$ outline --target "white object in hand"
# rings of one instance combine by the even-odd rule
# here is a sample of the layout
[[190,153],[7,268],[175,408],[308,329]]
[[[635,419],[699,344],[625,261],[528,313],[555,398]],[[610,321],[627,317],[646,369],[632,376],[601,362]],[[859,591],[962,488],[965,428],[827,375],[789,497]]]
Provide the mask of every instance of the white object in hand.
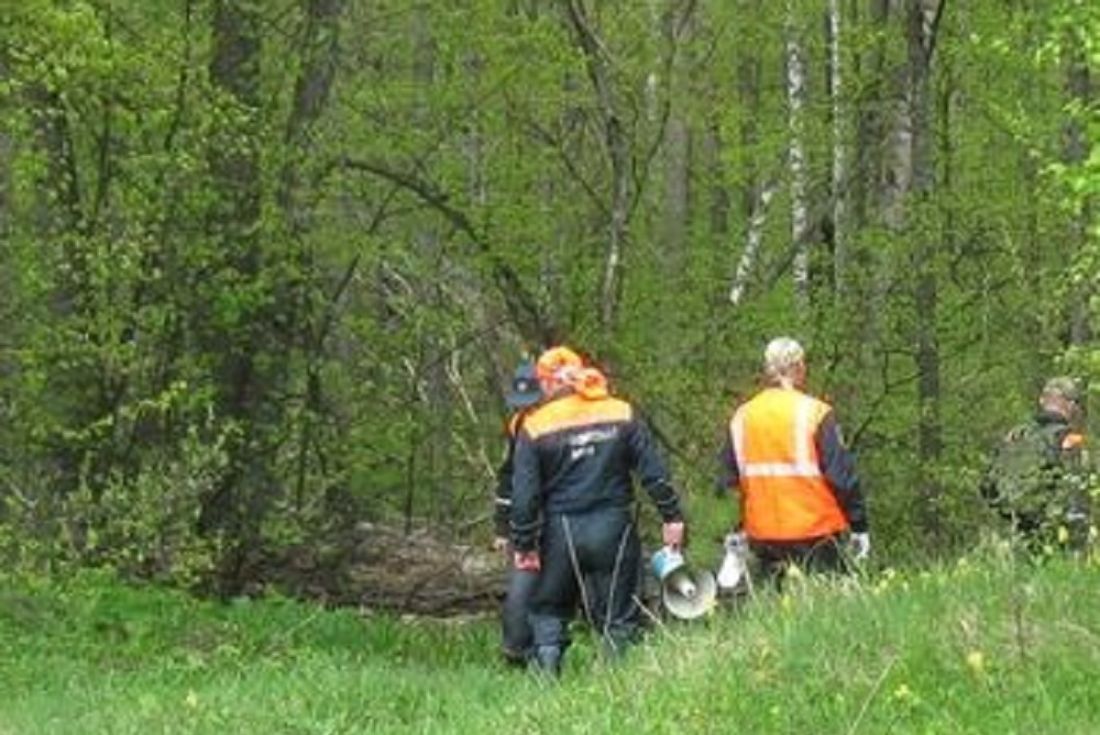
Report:
[[850,538],[851,552],[854,559],[860,561],[868,557],[871,549],[871,545],[869,533],[865,532],[852,533]]
[[725,554],[717,576],[717,580],[719,587],[726,589],[736,588],[745,572],[748,549],[746,537],[741,531],[727,535],[724,542]]

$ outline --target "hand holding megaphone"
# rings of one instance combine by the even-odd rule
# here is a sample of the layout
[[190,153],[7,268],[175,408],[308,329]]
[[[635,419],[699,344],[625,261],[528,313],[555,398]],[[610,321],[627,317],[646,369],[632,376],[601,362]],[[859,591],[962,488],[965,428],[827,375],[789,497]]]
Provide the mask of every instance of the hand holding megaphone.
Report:
[[[716,584],[713,576],[709,571],[701,570],[697,571],[690,569],[680,551],[670,545],[666,545],[652,556],[652,570],[661,583],[663,605],[673,616],[682,620],[691,620],[706,614],[713,608],[716,594]],[[682,543],[682,524],[676,524],[680,526],[678,533]],[[675,536],[670,540],[676,540]]]
[[665,522],[662,526],[662,539],[664,546],[679,551],[683,546],[685,528],[683,521],[674,521],[672,522]]

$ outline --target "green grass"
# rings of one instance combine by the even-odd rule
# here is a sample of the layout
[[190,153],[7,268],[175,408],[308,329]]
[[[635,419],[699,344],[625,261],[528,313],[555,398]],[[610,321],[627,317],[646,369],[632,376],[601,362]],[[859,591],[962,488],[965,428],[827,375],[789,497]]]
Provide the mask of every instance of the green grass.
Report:
[[1037,569],[988,560],[908,575],[886,573],[861,582],[801,584],[784,597],[765,595],[738,611],[724,609],[703,624],[661,627],[616,668],[602,665],[585,637],[570,654],[563,682],[555,687],[504,668],[497,660],[494,621],[430,622],[361,616],[278,599],[221,606],[168,591],[127,587],[97,573],[51,583],[7,582],[0,590],[0,735],[43,733],[914,733],[1100,733],[1100,567],[1052,563]]

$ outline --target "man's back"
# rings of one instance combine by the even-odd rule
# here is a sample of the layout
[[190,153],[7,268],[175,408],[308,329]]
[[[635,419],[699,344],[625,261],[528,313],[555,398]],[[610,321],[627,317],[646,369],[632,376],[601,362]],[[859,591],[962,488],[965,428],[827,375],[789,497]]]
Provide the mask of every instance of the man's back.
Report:
[[1080,500],[1077,484],[1082,436],[1071,430],[1065,418],[1055,413],[1041,412],[1032,420],[1015,427],[1004,436],[995,450],[981,487],[982,495],[1002,516],[1012,521],[1018,530],[1026,533],[1057,529],[1080,512]]
[[833,536],[847,530],[849,522],[823,468],[817,445],[818,429],[831,411],[828,405],[794,388],[768,387],[738,408],[731,421],[730,430],[734,454],[737,463],[742,504],[742,525],[753,541],[796,541]]
[[[624,401],[607,396],[588,398],[578,394],[570,394],[551,401],[532,414],[525,423],[521,439],[537,457],[540,474],[540,489],[549,511],[574,512],[605,504],[628,504],[630,497],[630,472],[633,461],[630,443],[634,410]],[[524,468],[529,469],[534,465],[529,462]]]
[[579,601],[610,653],[618,653],[636,637],[640,612],[637,604],[641,546],[630,505],[634,473],[651,497],[663,519],[662,536],[666,543],[678,546],[683,540],[683,523],[677,495],[647,431],[628,402],[609,396],[605,377],[595,369],[587,368],[549,374],[543,388],[551,397],[527,418],[517,440],[514,481],[514,503],[511,517],[517,567],[540,570],[529,614],[534,633],[535,663],[542,670],[556,675],[569,642],[568,624]]

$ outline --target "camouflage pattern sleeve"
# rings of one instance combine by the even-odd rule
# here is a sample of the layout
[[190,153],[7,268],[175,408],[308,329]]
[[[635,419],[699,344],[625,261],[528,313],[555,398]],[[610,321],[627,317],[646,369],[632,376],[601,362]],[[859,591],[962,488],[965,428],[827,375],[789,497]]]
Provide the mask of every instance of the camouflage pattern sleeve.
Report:
[[1095,472],[1091,464],[1084,436],[1079,433],[1071,431],[1066,433],[1061,442],[1061,463],[1066,490],[1064,519],[1070,545],[1075,548],[1082,548],[1090,538],[1092,496],[1095,486]]

